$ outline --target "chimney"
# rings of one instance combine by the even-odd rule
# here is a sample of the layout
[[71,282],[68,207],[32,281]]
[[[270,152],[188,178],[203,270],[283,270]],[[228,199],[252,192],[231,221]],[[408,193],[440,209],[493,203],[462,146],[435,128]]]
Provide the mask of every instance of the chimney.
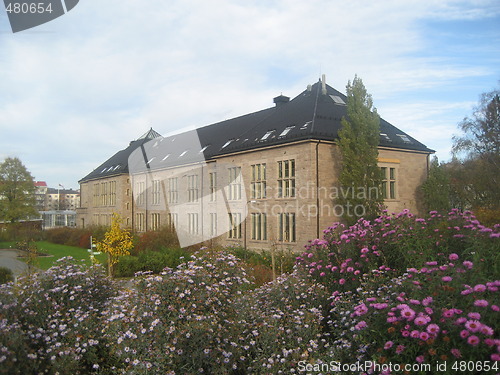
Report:
[[325,95],[327,94],[326,81],[326,77],[324,73],[322,76],[322,81],[321,79],[322,85],[322,94]]
[[290,98],[281,94],[281,95],[274,98],[273,101],[275,103],[276,107],[280,106],[289,102],[290,100]]

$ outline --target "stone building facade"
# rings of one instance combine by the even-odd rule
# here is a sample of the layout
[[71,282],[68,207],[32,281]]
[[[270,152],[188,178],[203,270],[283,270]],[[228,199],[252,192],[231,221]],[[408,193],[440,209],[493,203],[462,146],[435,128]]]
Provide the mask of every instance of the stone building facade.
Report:
[[[168,225],[176,230],[182,245],[206,242],[260,249],[278,248],[300,250],[307,241],[321,236],[321,231],[339,219],[343,208],[336,203],[336,198],[343,193],[338,185],[339,153],[336,141],[341,119],[346,113],[346,96],[325,84],[324,79],[307,89],[292,100],[282,95],[274,99],[275,106],[267,109],[166,138],[151,130],[109,159],[80,181],[81,206],[77,210],[77,226],[109,225],[113,213],[119,213],[124,219],[125,225],[139,232],[156,229]],[[417,189],[427,176],[429,156],[433,151],[381,118],[380,130],[379,165],[384,176],[383,186],[384,202],[390,212],[397,212],[406,208],[417,213]],[[353,207],[353,213],[362,214],[362,207]]]

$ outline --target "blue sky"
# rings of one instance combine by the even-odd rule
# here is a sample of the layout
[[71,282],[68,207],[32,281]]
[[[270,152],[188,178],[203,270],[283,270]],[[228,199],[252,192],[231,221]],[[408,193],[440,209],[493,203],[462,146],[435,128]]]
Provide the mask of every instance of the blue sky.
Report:
[[356,74],[361,77],[381,116],[436,151],[441,161],[450,159],[451,139],[463,117],[471,114],[480,94],[498,87],[500,76],[500,2],[493,0],[462,1],[452,0],[363,1],[313,0],[242,1],[216,0],[209,2],[186,0],[140,2],[135,0],[82,0],[71,12],[51,22],[33,29],[12,34],[5,11],[0,7],[0,161],[9,156],[19,157],[37,180],[45,180],[51,186],[79,187],[77,181],[151,127],[163,134],[201,126],[272,106],[272,98],[280,94],[294,97],[325,73],[328,84],[344,92],[346,84]]

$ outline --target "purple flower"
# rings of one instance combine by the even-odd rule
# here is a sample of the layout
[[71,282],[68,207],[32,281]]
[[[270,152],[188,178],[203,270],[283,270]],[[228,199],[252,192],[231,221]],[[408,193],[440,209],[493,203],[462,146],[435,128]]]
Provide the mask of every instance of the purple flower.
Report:
[[491,309],[496,312],[499,312],[500,311],[500,307],[496,305],[491,305]]
[[479,321],[475,320],[470,320],[465,323],[465,327],[471,332],[475,332],[479,331],[482,325]]
[[427,306],[433,302],[433,298],[429,296],[427,297],[422,300],[422,304],[425,306]]
[[454,261],[459,259],[459,256],[455,253],[453,253],[449,255],[449,259],[450,261]]
[[420,335],[420,339],[424,341],[428,340],[430,337],[428,333],[426,332],[421,332]]
[[452,281],[452,277],[448,276],[444,276],[443,278],[442,276],[442,281],[447,282],[448,282]]
[[392,347],[394,343],[391,341],[387,341],[384,346],[384,349],[387,350],[391,348],[392,348]]
[[484,335],[491,336],[494,334],[494,330],[490,327],[486,325],[483,324],[480,329],[480,332],[484,334]]
[[401,316],[408,320],[412,320],[415,316],[415,311],[408,307],[401,310]]
[[403,345],[398,345],[396,349],[396,353],[399,354],[400,354],[405,350],[405,346]]
[[479,344],[480,343],[480,339],[476,336],[474,335],[472,335],[468,337],[467,342],[469,344],[472,346],[475,346]]
[[481,318],[481,314],[476,312],[471,312],[467,314],[468,317],[472,319],[479,320]]
[[440,329],[440,327],[436,324],[429,324],[426,329],[428,333],[436,335],[439,333]]
[[367,327],[367,323],[365,321],[362,321],[358,322],[354,328],[357,330],[361,330]]
[[461,353],[459,349],[453,348],[452,350],[451,348],[451,353],[455,358],[459,358],[461,357]]
[[421,363],[423,363],[425,360],[424,356],[421,355],[416,357],[416,362]]
[[471,333],[467,330],[463,330],[460,332],[460,336],[463,338],[467,338],[470,334]]
[[474,301],[474,306],[479,307],[484,307],[488,306],[489,302],[485,300],[482,299]]
[[487,287],[485,285],[481,284],[476,284],[478,285],[474,286],[473,290],[476,292],[482,292],[486,291]]

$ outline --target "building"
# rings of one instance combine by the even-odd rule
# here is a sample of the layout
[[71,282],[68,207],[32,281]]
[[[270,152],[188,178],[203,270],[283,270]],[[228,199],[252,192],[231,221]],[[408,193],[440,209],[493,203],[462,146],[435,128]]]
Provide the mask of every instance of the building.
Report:
[[[273,99],[276,106],[166,138],[151,130],[106,161],[80,181],[81,205],[77,210],[77,226],[108,225],[114,212],[123,216],[126,225],[139,232],[156,229],[166,224],[175,227],[181,243],[188,244],[210,240],[225,245],[241,246],[258,249],[267,248],[287,248],[299,251],[307,241],[321,236],[322,230],[340,219],[341,208],[334,200],[343,193],[337,184],[339,153],[336,143],[342,117],[346,116],[346,96],[325,83],[324,78],[291,100],[283,94]],[[381,118],[380,126],[379,165],[384,177],[382,188],[387,209],[395,213],[406,208],[417,212],[417,189],[427,176],[429,155],[434,151]],[[362,213],[363,207],[352,207]]]
[[35,191],[36,209],[37,211],[41,211],[45,210],[45,205],[47,192],[48,188],[46,182],[44,181],[35,181]]
[[57,188],[48,188],[46,193],[44,210],[47,211],[70,210],[75,211],[80,205],[80,195],[79,191],[71,189]]

